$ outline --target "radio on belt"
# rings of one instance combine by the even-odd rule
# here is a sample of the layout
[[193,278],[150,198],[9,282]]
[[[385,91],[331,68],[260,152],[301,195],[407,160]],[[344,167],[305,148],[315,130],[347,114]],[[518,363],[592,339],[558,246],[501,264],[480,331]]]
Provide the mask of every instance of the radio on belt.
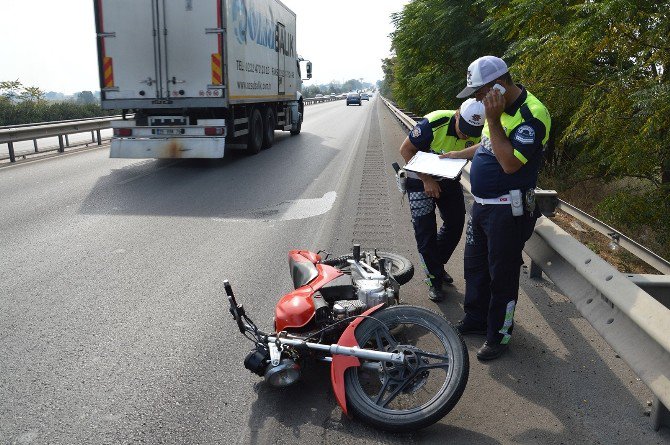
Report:
[[510,191],[511,202],[512,212],[513,216],[522,216],[524,213],[523,203],[521,190],[518,189]]

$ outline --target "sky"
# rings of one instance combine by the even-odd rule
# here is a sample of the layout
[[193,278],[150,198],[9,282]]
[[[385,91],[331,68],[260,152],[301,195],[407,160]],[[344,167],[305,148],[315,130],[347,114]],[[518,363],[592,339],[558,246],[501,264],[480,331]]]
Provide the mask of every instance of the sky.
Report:
[[[68,94],[86,90],[99,91],[93,0],[0,0],[0,9],[3,19],[0,28],[0,81],[18,80],[25,86],[35,86],[46,92],[53,91]],[[390,54],[391,13],[400,11],[410,0],[340,0],[333,2],[318,0],[282,0],[297,16],[297,52],[313,63],[313,79],[304,84],[324,84],[333,81],[343,82],[352,79],[360,79],[372,83],[382,79],[381,60]]]

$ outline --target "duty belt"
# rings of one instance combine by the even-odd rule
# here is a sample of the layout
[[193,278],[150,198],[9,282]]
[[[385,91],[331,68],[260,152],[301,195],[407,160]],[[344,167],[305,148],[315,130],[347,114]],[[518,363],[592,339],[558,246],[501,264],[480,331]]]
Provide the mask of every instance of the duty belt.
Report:
[[475,202],[484,205],[511,205],[511,194],[506,194],[500,196],[496,198],[480,198],[473,195]]

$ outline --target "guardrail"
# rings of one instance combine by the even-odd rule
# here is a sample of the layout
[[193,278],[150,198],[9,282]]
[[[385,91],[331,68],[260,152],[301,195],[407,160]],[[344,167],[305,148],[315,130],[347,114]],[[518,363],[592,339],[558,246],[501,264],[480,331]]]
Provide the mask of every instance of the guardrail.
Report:
[[[665,290],[660,293],[665,296],[670,286],[670,277],[650,275],[627,275],[621,273],[546,217],[541,217],[536,225],[534,233],[525,246],[524,251],[531,259],[531,277],[538,279],[543,271],[573,303],[584,317],[651,390],[655,397],[652,407],[651,418],[654,429],[658,431],[661,425],[670,426],[670,362],[670,303],[666,297],[664,301],[658,301],[645,290],[657,287]],[[660,270],[668,266],[668,262],[626,237],[625,243],[619,233],[619,241],[624,248],[629,248],[644,261],[656,262]],[[387,106],[408,130],[416,124],[415,119],[396,107],[386,99],[382,98]],[[586,218],[584,213],[561,201],[558,208],[570,210],[584,218],[586,224],[592,217]],[[470,193],[470,169],[467,165],[462,175],[462,183]],[[601,231],[610,236],[618,233],[598,220]]]
[[19,142],[33,140],[34,153],[40,153],[37,142],[38,139],[50,137],[58,137],[59,144],[57,150],[62,153],[67,145],[69,147],[68,135],[86,132],[91,132],[92,136],[92,142],[97,142],[97,145],[101,145],[102,140],[100,131],[110,127],[110,122],[118,119],[121,116],[113,116],[101,118],[92,118],[80,120],[68,121],[50,122],[28,125],[19,125],[0,128],[0,144],[8,144],[9,158],[10,162],[15,162],[16,158],[14,150],[14,143]]
[[[69,144],[68,135],[91,131],[92,138],[91,142],[101,146],[102,140],[100,131],[110,128],[110,121],[121,119],[121,115],[115,116],[53,122],[8,126],[0,128],[0,144],[8,144],[8,158],[12,163],[16,161],[16,155],[13,143],[33,140],[34,151],[32,154],[57,150],[61,154]],[[58,137],[58,147],[52,149],[39,151],[37,140],[48,137]],[[342,96],[303,99],[305,105],[342,100]],[[0,157],[0,161],[8,159],[6,157]]]
[[303,98],[303,104],[308,105],[316,103],[328,102],[340,100],[343,100],[344,98],[340,96],[331,97],[329,96],[325,96],[321,98]]

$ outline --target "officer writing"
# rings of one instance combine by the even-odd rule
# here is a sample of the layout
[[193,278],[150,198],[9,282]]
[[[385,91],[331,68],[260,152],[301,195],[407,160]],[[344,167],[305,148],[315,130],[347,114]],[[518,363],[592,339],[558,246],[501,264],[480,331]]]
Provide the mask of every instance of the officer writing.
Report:
[[486,341],[476,354],[480,360],[496,359],[507,350],[514,325],[514,315],[518,297],[520,269],[524,244],[532,234],[539,212],[533,206],[532,191],[536,185],[545,145],[549,137],[551,123],[549,114],[545,106],[521,85],[514,84],[504,60],[491,56],[484,56],[472,62],[467,71],[467,86],[457,97],[463,98],[473,95],[485,105],[486,120],[480,144],[444,156],[472,159],[470,177],[474,202],[466,233],[464,268],[466,287],[464,304],[465,316],[455,327],[463,334],[486,334]]
[[[442,285],[454,282],[452,277],[444,270],[444,266],[449,260],[461,237],[465,219],[465,208],[462,188],[458,180],[436,178],[426,174],[409,172],[406,186],[417,247],[426,276],[429,298],[434,301],[441,301],[444,297]],[[473,146],[479,142],[484,122],[484,106],[473,98],[463,103],[458,110],[439,110],[431,112],[415,125],[400,147],[400,153],[407,163],[419,150],[441,154]],[[438,208],[443,222],[438,232],[435,212]]]

